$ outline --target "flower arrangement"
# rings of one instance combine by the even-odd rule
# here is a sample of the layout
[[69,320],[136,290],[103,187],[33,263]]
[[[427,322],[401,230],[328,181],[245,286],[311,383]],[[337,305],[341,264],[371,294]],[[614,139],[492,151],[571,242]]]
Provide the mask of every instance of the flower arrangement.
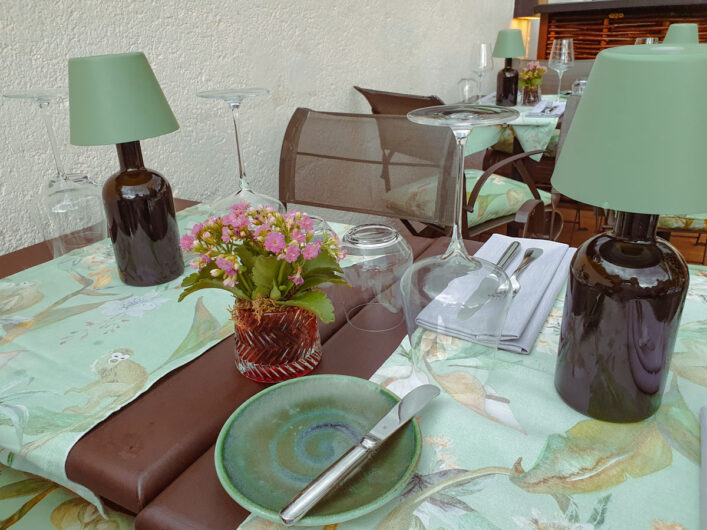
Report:
[[283,215],[270,207],[254,208],[243,202],[231,207],[229,212],[221,217],[212,217],[196,225],[181,238],[181,249],[198,255],[189,263],[195,272],[183,280],[180,301],[189,294],[204,288],[216,288],[228,290],[237,299],[234,310],[251,309],[260,314],[266,311],[282,310],[282,306],[296,306],[312,312],[324,322],[334,321],[333,306],[325,293],[315,287],[326,282],[345,284],[339,262],[344,256],[340,241],[334,233],[325,232],[322,238],[315,239],[313,220],[304,213],[292,211]]
[[548,69],[542,66],[536,61],[531,61],[526,66],[526,68],[521,71],[519,75],[519,86],[523,87],[530,86],[540,86],[542,83],[542,78]]

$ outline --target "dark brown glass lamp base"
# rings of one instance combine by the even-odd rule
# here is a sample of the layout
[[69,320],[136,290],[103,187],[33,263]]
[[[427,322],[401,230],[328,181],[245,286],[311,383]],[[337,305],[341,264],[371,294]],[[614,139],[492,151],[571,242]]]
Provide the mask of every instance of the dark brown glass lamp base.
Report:
[[124,283],[134,286],[153,286],[173,280],[183,274],[184,266],[179,243],[179,233],[170,185],[164,177],[155,171],[144,167],[139,141],[116,144],[121,170],[109,178],[104,185],[103,197],[109,232],[120,277]]
[[584,243],[577,251],[571,265],[562,321],[560,344],[554,385],[564,401],[578,411],[596,419],[613,422],[633,422],[643,420],[656,412],[660,405],[689,282],[688,270],[684,259],[674,247],[656,236],[658,216],[618,212],[615,231],[597,235]]

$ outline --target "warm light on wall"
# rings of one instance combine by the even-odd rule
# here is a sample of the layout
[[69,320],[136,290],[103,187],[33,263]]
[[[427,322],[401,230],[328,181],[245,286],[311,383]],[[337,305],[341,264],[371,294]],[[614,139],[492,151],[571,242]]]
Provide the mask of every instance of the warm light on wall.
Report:
[[[526,50],[526,58],[535,58],[537,45],[537,31],[533,32],[533,26],[537,24],[539,17],[520,17],[512,19],[510,26],[511,29],[518,29],[521,31],[524,45]],[[533,37],[535,37],[535,44],[533,44]]]

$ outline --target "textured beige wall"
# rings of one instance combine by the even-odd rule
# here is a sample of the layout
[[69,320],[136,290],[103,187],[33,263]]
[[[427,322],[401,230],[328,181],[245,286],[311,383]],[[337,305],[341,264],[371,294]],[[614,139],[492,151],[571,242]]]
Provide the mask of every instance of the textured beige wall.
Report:
[[[279,154],[284,129],[294,109],[299,106],[332,111],[369,112],[362,97],[352,89],[352,85],[426,94],[434,93],[451,102],[457,100],[456,82],[469,74],[469,45],[473,39],[494,40],[497,30],[510,25],[513,0],[325,0],[197,1],[0,0],[0,93],[13,89],[66,87],[68,57],[144,50],[181,125],[179,132],[142,142],[146,165],[163,173],[172,184],[176,196],[205,201],[232,183],[236,167],[232,134],[223,103],[195,98],[198,90],[243,86],[263,86],[272,90],[269,98],[249,101],[242,110],[244,157],[255,189],[276,195]],[[37,229],[28,227],[31,209],[36,208],[39,189],[54,171],[44,129],[36,110],[28,103],[0,98],[0,255],[41,239]],[[68,169],[85,171],[100,183],[118,167],[114,147],[75,147],[68,145],[68,108],[53,109]],[[493,76],[489,76],[487,90],[493,90]]]

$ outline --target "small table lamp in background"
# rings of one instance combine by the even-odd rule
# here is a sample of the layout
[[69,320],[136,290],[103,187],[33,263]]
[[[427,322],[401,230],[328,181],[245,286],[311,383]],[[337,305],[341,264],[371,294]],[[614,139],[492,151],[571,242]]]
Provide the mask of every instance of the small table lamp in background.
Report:
[[563,194],[584,203],[618,211],[614,232],[598,234],[579,247],[571,264],[563,315],[555,387],[565,402],[582,413],[601,420],[632,423],[653,415],[660,405],[689,282],[688,269],[682,256],[668,242],[656,237],[658,214],[691,214],[705,210],[707,154],[704,144],[707,120],[707,99],[703,96],[707,80],[707,45],[674,43],[669,45],[624,46],[605,50],[598,55],[552,176],[552,185]]
[[501,106],[515,106],[517,103],[517,98],[519,75],[518,71],[512,67],[512,58],[523,57],[526,53],[520,29],[505,29],[499,31],[492,55],[496,58],[505,58],[505,67],[499,71],[497,78],[496,105]]
[[175,131],[179,126],[143,52],[77,58],[69,59],[70,127],[71,143],[75,145],[97,145],[116,144],[121,170],[109,177],[103,188],[103,198],[110,236],[121,280],[130,286],[149,286],[164,283],[181,275],[184,267],[179,244],[179,235],[170,185],[160,174],[144,167],[139,140],[158,136]]

